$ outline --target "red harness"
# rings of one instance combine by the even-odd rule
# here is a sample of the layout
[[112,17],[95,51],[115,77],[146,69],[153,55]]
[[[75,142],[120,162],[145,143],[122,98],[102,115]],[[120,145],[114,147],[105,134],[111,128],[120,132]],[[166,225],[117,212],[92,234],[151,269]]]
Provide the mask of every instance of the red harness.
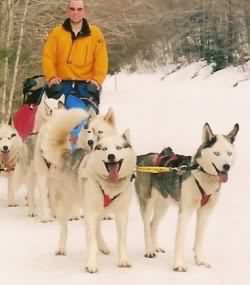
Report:
[[121,195],[121,193],[118,194],[111,198],[110,196],[105,193],[103,187],[102,189],[101,185],[99,185],[100,189],[102,192],[103,196],[104,208],[108,207],[113,201]]
[[202,187],[197,179],[195,179],[196,184],[201,194],[201,205],[202,207],[205,206],[208,202],[211,196],[211,194],[206,194],[206,193]]

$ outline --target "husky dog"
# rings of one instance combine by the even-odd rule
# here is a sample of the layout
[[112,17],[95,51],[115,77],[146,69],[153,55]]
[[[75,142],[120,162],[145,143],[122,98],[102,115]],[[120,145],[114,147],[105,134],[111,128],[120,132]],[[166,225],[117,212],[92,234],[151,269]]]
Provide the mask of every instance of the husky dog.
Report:
[[37,110],[35,120],[34,132],[39,132],[40,129],[43,124],[48,121],[48,120],[52,115],[54,110],[56,110],[63,107],[64,105],[65,96],[63,95],[59,98],[58,99],[52,98],[48,98],[45,92],[43,95],[40,103]]
[[78,148],[88,149],[91,151],[95,147],[96,139],[97,141],[97,136],[94,129],[90,127],[87,124],[87,126],[81,129],[77,143]]
[[[233,144],[240,126],[236,123],[233,129],[228,135],[215,135],[207,122],[203,128],[203,139],[201,145],[193,158],[192,165],[185,170],[181,169],[172,171],[163,175],[138,172],[135,183],[136,191],[144,224],[145,250],[145,257],[155,257],[156,252],[162,251],[157,244],[157,230],[161,219],[164,215],[171,201],[175,201],[179,208],[178,222],[176,235],[174,269],[181,272],[186,271],[183,255],[184,244],[188,221],[195,209],[197,213],[197,221],[194,248],[195,264],[210,267],[203,255],[203,240],[208,218],[212,210],[216,204],[220,193],[221,184],[226,182],[228,178],[228,174],[233,162],[234,149]],[[143,165],[143,159],[141,159],[139,165]]]
[[[50,166],[50,162],[45,159],[43,155],[43,142],[46,137],[46,134],[49,127],[49,121],[58,110],[64,108],[62,95],[59,99],[47,98],[46,96],[41,102],[38,108],[35,121],[35,130],[38,132],[35,141],[34,157],[33,162],[33,166],[31,170],[33,177],[35,177],[38,188],[39,194],[38,203],[39,213],[39,217],[41,222],[47,222],[51,220],[48,200],[47,177]],[[31,205],[30,210],[30,214],[33,214],[35,206],[34,205],[35,195],[34,191],[31,191],[29,197],[29,201]]]
[[89,113],[89,117],[87,125],[83,128],[81,129],[77,143],[78,148],[85,148],[83,149],[89,148],[91,151],[94,148],[97,137],[102,137],[106,135],[114,134],[117,132],[116,127],[113,109],[109,108],[106,114],[100,114],[96,115],[95,111],[90,110]]
[[[32,154],[32,158],[31,165],[28,171],[28,178],[30,183],[30,187],[28,190],[28,199],[29,211],[28,215],[32,217],[35,216],[35,192],[36,180],[40,181],[39,174],[40,176],[40,170],[39,166],[35,162],[34,158],[37,154],[35,151],[35,147],[40,130],[45,123],[49,120],[55,111],[59,109],[64,108],[64,100],[65,98],[63,94],[59,99],[52,98],[48,98],[45,92],[42,97],[41,101],[37,109],[35,117],[35,122],[34,126],[33,135],[29,137],[26,141],[29,149]],[[37,163],[37,158],[36,161]]]
[[105,214],[114,213],[118,237],[118,266],[123,267],[131,267],[127,256],[126,239],[126,232],[129,206],[131,195],[131,184],[136,164],[136,156],[134,151],[131,146],[128,131],[122,135],[115,135],[105,136],[98,141],[94,149],[83,161],[79,169],[79,174],[82,180],[81,187],[84,188],[83,195],[83,202],[85,214],[85,220],[87,228],[87,234],[88,256],[86,270],[91,273],[97,272],[97,250],[100,250],[107,255],[109,251],[100,234],[100,221]]
[[117,133],[115,118],[114,112],[112,108],[109,108],[105,115],[104,114],[92,115],[90,121],[88,125],[89,128],[93,130],[96,135],[101,138],[101,137],[109,135],[112,135]]
[[23,184],[26,183],[26,175],[28,168],[28,150],[26,145],[25,145],[15,129],[9,125],[1,123],[0,126],[0,174],[5,175],[8,179],[8,206],[11,207],[17,206],[15,195],[16,190]]
[[44,135],[42,143],[40,147],[43,153],[43,158],[51,163],[51,167],[49,168],[47,181],[50,200],[50,205],[53,213],[57,219],[60,225],[60,234],[59,245],[55,255],[66,255],[67,227],[67,223],[69,219],[76,219],[80,217],[80,211],[82,207],[82,194],[78,186],[78,169],[82,159],[90,152],[89,148],[85,149],[81,148],[72,151],[69,140],[70,135],[70,131],[84,120],[88,119],[88,113],[83,110],[75,109],[68,110],[59,110],[51,119],[47,128],[46,126],[46,135]]

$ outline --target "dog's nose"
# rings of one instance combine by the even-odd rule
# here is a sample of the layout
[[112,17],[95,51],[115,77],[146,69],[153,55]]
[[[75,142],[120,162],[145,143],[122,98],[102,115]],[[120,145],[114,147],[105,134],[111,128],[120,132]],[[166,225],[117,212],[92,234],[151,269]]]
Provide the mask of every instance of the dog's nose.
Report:
[[230,169],[230,165],[228,164],[224,164],[223,167],[224,172],[225,171],[229,171]]
[[88,140],[88,144],[91,148],[94,144],[94,141],[92,140]]
[[9,147],[5,145],[4,144],[3,149],[4,151],[8,151]]
[[114,162],[115,160],[115,155],[113,154],[108,154],[108,156],[107,157],[109,162]]

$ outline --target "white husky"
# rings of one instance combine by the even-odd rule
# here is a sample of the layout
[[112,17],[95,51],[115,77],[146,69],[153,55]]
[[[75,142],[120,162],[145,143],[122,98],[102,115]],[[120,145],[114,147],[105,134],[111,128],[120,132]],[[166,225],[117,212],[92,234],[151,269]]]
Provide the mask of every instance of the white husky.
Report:
[[83,188],[85,218],[87,229],[88,258],[87,263],[86,270],[91,273],[97,272],[97,250],[101,248],[104,253],[110,253],[101,237],[99,224],[102,217],[107,213],[114,213],[117,228],[118,240],[118,266],[123,267],[131,267],[127,256],[126,239],[126,232],[128,216],[128,212],[131,195],[131,184],[136,164],[136,156],[131,146],[129,137],[127,131],[122,135],[115,135],[105,136],[98,141],[94,149],[83,161],[79,169],[82,180],[81,184]]
[[[227,181],[228,177],[228,173],[232,165],[234,150],[233,143],[240,127],[236,123],[233,129],[228,135],[215,135],[207,122],[203,129],[203,139],[202,143],[193,159],[192,167],[183,172],[177,174],[161,176],[161,181],[153,174],[144,173],[138,172],[135,184],[144,223],[145,246],[146,248],[145,257],[154,257],[156,253],[162,250],[158,247],[156,235],[159,223],[166,211],[172,199],[174,190],[174,196],[179,208],[178,223],[176,236],[174,270],[177,271],[186,271],[183,255],[185,238],[188,222],[193,212],[197,210],[197,221],[194,248],[195,261],[197,265],[210,266],[207,262],[203,254],[203,241],[209,215],[216,204],[220,193],[221,184]],[[168,196],[164,198],[161,191],[161,183],[166,188],[170,185],[170,190]]]
[[47,178],[50,201],[50,206],[60,225],[60,234],[59,245],[56,252],[57,255],[66,255],[67,227],[67,223],[69,219],[77,219],[80,215],[80,211],[83,206],[82,199],[82,194],[78,186],[78,169],[82,160],[90,151],[89,146],[85,149],[76,149],[72,151],[69,140],[70,131],[84,120],[88,119],[88,113],[82,110],[76,109],[69,110],[60,110],[53,116],[46,128],[46,133],[43,137],[43,141],[40,147],[43,153],[43,157],[46,161],[50,161],[51,166],[48,172],[48,180]]
[[29,176],[34,186],[29,192],[28,201],[29,199],[29,215],[34,216],[35,214],[35,186],[38,185],[39,195],[38,204],[40,221],[45,222],[51,220],[50,215],[47,210],[48,206],[48,194],[46,181],[48,172],[49,164],[46,160],[43,159],[41,147],[41,141],[43,140],[43,136],[46,135],[46,129],[48,126],[48,122],[56,111],[60,109],[64,108],[64,95],[57,99],[49,98],[44,94],[40,104],[37,111],[35,119],[34,133],[37,133],[37,136],[33,138],[34,151],[34,155],[32,163],[32,167],[30,167]]
[[105,114],[97,114],[99,115],[92,114],[91,117],[88,127],[94,131],[95,135],[96,135],[100,138],[104,136],[112,135],[117,133],[115,117],[114,112],[112,108],[109,108]]
[[29,164],[28,157],[28,153],[27,146],[25,145],[15,129],[9,125],[5,124],[0,124],[0,174],[5,175],[8,179],[8,206],[11,207],[17,206],[15,194],[16,190],[24,183],[26,182],[26,176]]

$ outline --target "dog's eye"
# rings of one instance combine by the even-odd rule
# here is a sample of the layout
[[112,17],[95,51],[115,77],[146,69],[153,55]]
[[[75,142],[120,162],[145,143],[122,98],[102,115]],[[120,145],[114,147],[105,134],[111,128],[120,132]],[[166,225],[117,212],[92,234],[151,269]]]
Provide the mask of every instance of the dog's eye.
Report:
[[102,150],[101,145],[96,145],[95,150],[101,150],[101,148]]
[[86,133],[90,134],[92,132],[90,130]]
[[120,146],[116,146],[116,150],[121,150],[123,148]]
[[232,156],[232,152],[227,152],[228,157],[229,156]]
[[98,129],[98,134],[103,134],[103,131],[99,130]]
[[107,151],[107,147],[103,147],[102,149],[103,151]]
[[220,152],[214,152],[215,157],[216,156],[220,156]]
[[16,134],[14,132],[12,135],[11,133],[11,138],[16,137]]
[[126,145],[125,143],[123,147],[126,148],[131,148],[131,145],[128,143],[126,143]]

